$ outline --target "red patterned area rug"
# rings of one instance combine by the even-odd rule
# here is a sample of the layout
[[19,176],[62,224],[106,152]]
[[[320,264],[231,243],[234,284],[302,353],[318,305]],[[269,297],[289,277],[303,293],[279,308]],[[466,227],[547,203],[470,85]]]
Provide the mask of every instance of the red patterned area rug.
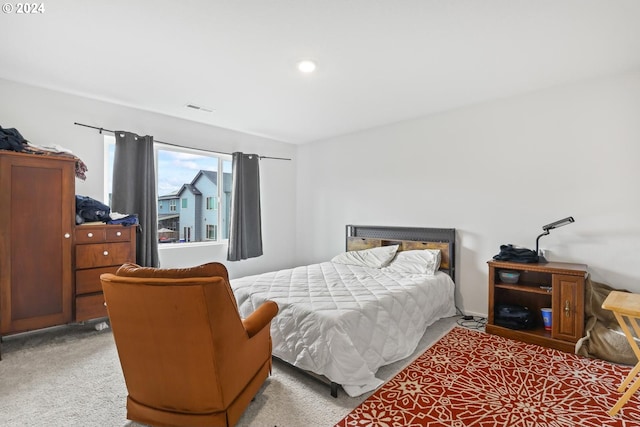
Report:
[[510,427],[617,427],[640,427],[640,398],[636,393],[614,418],[606,414],[622,394],[616,390],[632,368],[525,343],[463,328],[457,326],[336,425],[340,427],[366,426],[389,427],[393,426]]

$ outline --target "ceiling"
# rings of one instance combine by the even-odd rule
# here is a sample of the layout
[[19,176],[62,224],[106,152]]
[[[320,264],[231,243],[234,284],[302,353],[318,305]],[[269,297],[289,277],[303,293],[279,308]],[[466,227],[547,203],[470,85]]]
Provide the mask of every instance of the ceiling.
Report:
[[[105,0],[83,1],[59,0],[44,2],[44,14],[0,13],[0,77],[292,143],[305,143],[562,84],[614,74],[640,70],[640,0],[232,0],[153,1]],[[301,59],[317,61],[317,72],[303,76],[294,66]],[[215,110],[211,113],[185,108],[190,103]]]

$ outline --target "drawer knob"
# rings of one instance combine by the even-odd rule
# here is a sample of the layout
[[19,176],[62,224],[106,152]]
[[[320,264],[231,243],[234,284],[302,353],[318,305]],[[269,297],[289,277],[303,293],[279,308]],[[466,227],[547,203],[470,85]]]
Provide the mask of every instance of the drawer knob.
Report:
[[92,234],[91,232],[86,235],[90,238],[94,237],[93,236],[93,232]]
[[122,234],[119,230],[116,234],[119,238]]
[[104,251],[103,254],[104,256],[108,256],[109,254],[109,252],[108,251]]
[[67,239],[70,238],[70,233],[65,233],[64,237]]

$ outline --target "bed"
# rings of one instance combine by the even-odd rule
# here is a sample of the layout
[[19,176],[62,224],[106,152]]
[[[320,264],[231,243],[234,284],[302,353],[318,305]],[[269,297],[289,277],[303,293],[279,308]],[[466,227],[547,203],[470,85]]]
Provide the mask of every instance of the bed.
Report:
[[[352,397],[374,390],[383,383],[374,375],[379,367],[406,358],[413,352],[428,326],[441,318],[455,315],[454,291],[455,267],[455,229],[363,226],[347,225],[346,230],[346,251],[329,261],[230,280],[241,316],[246,317],[267,299],[278,303],[279,312],[272,322],[271,331],[274,356],[330,384],[332,396],[336,397],[339,384]],[[405,272],[399,260],[416,255],[433,257],[435,253],[439,259],[435,271],[425,274],[421,267],[415,272],[411,263]]]

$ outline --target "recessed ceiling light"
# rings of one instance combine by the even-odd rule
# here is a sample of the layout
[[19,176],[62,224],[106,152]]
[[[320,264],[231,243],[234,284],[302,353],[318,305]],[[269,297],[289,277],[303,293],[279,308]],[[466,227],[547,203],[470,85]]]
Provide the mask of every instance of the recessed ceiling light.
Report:
[[316,64],[314,61],[308,60],[303,60],[299,62],[298,62],[297,66],[300,72],[307,73],[312,73],[316,68]]

